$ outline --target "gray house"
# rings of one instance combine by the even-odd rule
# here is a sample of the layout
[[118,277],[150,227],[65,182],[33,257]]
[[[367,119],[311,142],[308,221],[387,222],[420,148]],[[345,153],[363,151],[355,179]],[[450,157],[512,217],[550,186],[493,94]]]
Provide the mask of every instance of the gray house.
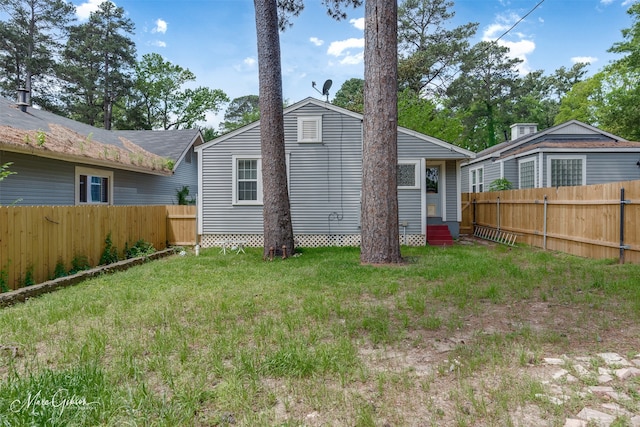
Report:
[[[297,245],[305,246],[360,245],[360,206],[362,171],[362,115],[312,98],[307,98],[284,110],[285,146],[293,227]],[[258,121],[197,147],[199,171],[198,228],[202,246],[213,246],[222,241],[233,239],[245,241],[249,246],[261,246],[263,229],[260,136],[260,122]],[[412,245],[425,245],[427,240],[427,224],[439,224],[447,228],[454,237],[458,235],[461,218],[460,163],[474,157],[473,153],[442,141],[401,127],[398,131],[398,171],[399,227],[402,243]]]
[[31,107],[15,105],[16,103],[0,97],[0,165],[11,163],[9,170],[16,173],[0,182],[0,205],[67,205],[100,204],[122,205],[177,204],[177,192],[187,186],[192,197],[198,192],[197,161],[194,146],[204,143],[199,130],[141,131],[110,131],[94,127]]
[[515,124],[511,128],[511,139],[477,153],[476,157],[462,165],[462,192],[487,192],[492,182],[501,178],[507,179],[515,189],[586,185],[640,179],[640,143],[628,141],[622,138],[576,120],[572,120],[538,132],[536,124],[526,123]]

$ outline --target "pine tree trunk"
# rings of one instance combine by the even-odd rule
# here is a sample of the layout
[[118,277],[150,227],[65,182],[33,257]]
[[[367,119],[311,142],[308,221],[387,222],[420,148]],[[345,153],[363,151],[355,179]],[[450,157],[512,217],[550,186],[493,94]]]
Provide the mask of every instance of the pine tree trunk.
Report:
[[259,95],[262,169],[264,257],[268,257],[272,247],[276,254],[292,255],[294,250],[294,241],[287,182],[286,165],[281,68],[277,5],[276,0],[254,0],[256,19],[259,77]]
[[397,0],[365,0],[365,38],[364,67],[365,71],[363,141],[363,166],[361,230],[361,262],[371,264],[401,262],[399,232],[397,185]]

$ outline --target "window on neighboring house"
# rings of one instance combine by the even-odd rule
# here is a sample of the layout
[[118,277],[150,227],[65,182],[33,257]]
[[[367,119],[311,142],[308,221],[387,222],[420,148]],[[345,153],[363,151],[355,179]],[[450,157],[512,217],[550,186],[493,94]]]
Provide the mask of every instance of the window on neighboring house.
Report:
[[233,169],[233,204],[262,204],[261,168],[261,159],[258,157],[251,158],[234,156],[233,159],[234,164]]
[[419,189],[419,161],[399,161],[397,167],[397,185],[399,189]]
[[298,142],[313,143],[322,142],[322,116],[299,116],[297,123],[297,130]]
[[112,194],[113,172],[88,168],[76,167],[76,204],[112,204]]
[[472,193],[480,192],[484,192],[484,179],[483,174],[484,170],[483,166],[475,169],[470,170],[470,188]]
[[519,188],[522,189],[531,188],[535,188],[535,159],[528,159],[530,160],[519,161]]
[[586,156],[573,157],[551,156],[548,159],[548,181],[551,187],[574,186],[584,185],[586,180]]

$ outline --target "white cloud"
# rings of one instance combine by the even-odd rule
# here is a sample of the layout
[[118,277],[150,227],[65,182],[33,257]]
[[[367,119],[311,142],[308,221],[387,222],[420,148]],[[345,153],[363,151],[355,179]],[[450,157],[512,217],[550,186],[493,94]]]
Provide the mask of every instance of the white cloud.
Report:
[[328,54],[334,56],[339,57],[346,54],[347,55],[349,54],[348,50],[353,48],[358,49],[364,49],[364,38],[350,38],[345,40],[337,41],[331,43],[327,51]]
[[167,46],[166,43],[166,42],[160,40],[156,40],[152,42],[151,41],[151,45],[158,47],[165,48]]
[[358,18],[356,19],[352,19],[349,21],[355,28],[360,30],[364,30],[365,26],[365,22],[364,18]]
[[315,45],[316,46],[320,46],[324,44],[324,41],[316,37],[310,37],[309,41]]
[[234,65],[234,69],[239,72],[243,72],[255,70],[257,64],[257,60],[255,58],[251,57],[246,57],[242,62],[241,64]]
[[598,61],[598,57],[586,56],[577,56],[571,58],[572,63],[576,64],[577,63],[587,63],[591,64]]
[[614,0],[601,0],[600,3],[604,5],[608,5],[612,3],[613,3]]
[[105,0],[88,0],[84,3],[79,4],[81,5],[76,6],[76,15],[79,21],[83,21],[89,19],[91,12],[94,12],[98,10],[100,4]]
[[[512,58],[517,58],[522,61],[518,66],[518,72],[523,75],[528,74],[531,70],[527,56],[534,51],[536,46],[534,41],[529,38],[526,34],[519,32],[511,32],[507,35],[517,40],[506,40],[502,38],[498,40],[498,44],[509,48],[509,56]],[[483,33],[482,41],[494,41],[503,35],[512,28],[514,23],[521,19],[515,13],[508,16],[500,15],[496,16],[496,22],[486,27]]]
[[157,19],[156,22],[156,26],[152,31],[152,33],[160,33],[165,34],[167,30],[167,22],[161,19]]
[[355,65],[363,62],[364,38],[351,38],[344,40],[332,42],[327,50],[327,54],[335,57],[340,58],[339,63],[343,65]]

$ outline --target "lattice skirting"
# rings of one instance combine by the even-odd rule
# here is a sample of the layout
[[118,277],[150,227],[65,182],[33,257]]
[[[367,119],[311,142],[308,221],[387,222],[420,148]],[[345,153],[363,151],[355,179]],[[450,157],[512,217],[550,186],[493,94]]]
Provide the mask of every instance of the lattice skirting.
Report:
[[[294,237],[296,246],[303,247],[351,246],[360,246],[360,234],[356,235],[297,235]],[[200,243],[203,248],[219,246],[218,242],[225,241],[246,241],[245,247],[262,247],[264,243],[262,235],[226,234],[210,234],[200,236]],[[426,240],[424,235],[400,235],[400,242],[402,245],[415,246],[422,246],[426,245]]]

